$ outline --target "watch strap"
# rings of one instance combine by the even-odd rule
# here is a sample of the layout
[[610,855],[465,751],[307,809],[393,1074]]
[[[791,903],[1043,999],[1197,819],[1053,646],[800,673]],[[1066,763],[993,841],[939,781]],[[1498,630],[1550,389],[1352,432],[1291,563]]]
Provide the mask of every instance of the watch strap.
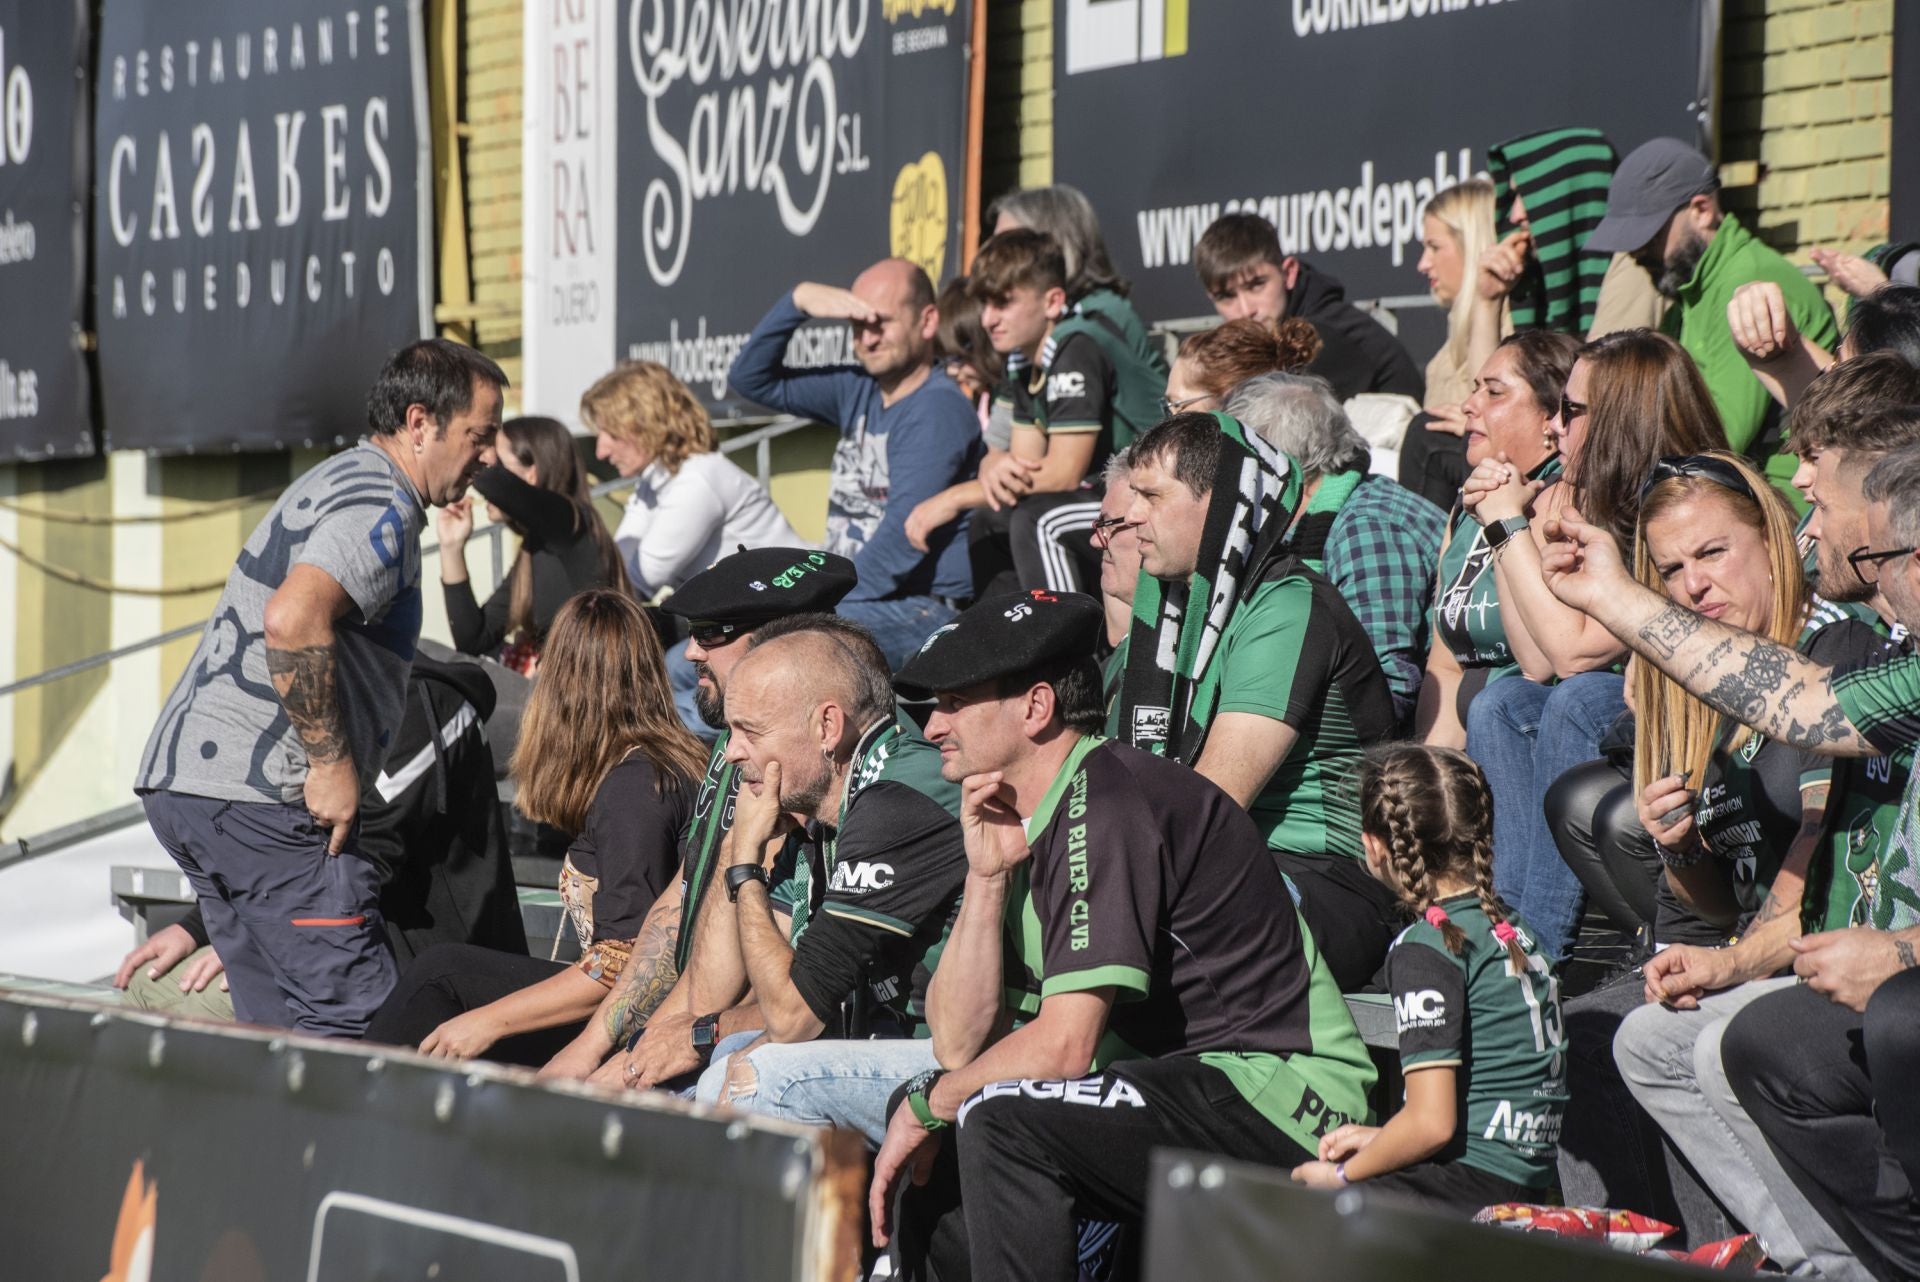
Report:
[[943,1074],[937,1070],[921,1074],[910,1083],[904,1100],[924,1129],[933,1132],[949,1128],[951,1123],[933,1112],[929,1099],[930,1091]]
[[725,886],[729,902],[736,902],[741,888],[750,881],[757,881],[764,886],[768,884],[768,877],[765,869],[758,864],[738,864],[727,869],[725,877]]
[[1490,549],[1497,549],[1515,535],[1529,528],[1529,520],[1524,516],[1517,516],[1490,523],[1484,529],[1485,538]]
[[717,1030],[720,1016],[717,1012],[697,1017],[691,1022],[690,1039],[693,1048],[700,1056],[703,1064],[710,1063],[714,1046],[718,1039]]

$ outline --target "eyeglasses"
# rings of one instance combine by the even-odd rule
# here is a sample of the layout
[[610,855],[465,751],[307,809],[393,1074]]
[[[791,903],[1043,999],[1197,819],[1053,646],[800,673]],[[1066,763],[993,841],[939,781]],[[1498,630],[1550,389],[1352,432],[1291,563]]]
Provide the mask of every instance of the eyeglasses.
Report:
[[1562,392],[1559,403],[1559,416],[1563,427],[1570,427],[1575,418],[1586,415],[1590,408],[1588,404],[1572,401]]
[[1201,394],[1175,401],[1163,395],[1160,399],[1163,417],[1171,417],[1190,406],[1213,398],[1208,394]]
[[[1883,563],[1914,553],[1917,549],[1912,546],[1894,549],[1876,551],[1867,546],[1862,546],[1848,555],[1847,560],[1857,576],[1865,584],[1877,584]],[[1871,573],[1866,569],[1872,567]]]
[[1112,538],[1127,529],[1135,528],[1136,523],[1131,523],[1121,516],[1097,519],[1091,528],[1091,539],[1094,546],[1105,548],[1110,545]]
[[1737,467],[1723,459],[1708,455],[1665,456],[1656,462],[1640,490],[1639,499],[1643,504],[1657,484],[1670,479],[1704,479],[1756,502],[1757,497],[1746,478]]
[[689,624],[689,634],[694,643],[704,650],[713,650],[724,647],[742,635],[737,625],[717,623],[705,621],[694,621]]

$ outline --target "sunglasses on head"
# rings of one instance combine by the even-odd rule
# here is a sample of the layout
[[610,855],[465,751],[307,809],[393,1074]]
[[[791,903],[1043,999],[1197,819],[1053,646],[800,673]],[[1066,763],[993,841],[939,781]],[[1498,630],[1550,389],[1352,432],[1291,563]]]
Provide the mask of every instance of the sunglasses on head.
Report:
[[1739,469],[1725,460],[1708,455],[1665,456],[1656,462],[1640,490],[1639,500],[1644,503],[1655,486],[1668,479],[1704,479],[1752,500],[1758,500],[1749,482]]

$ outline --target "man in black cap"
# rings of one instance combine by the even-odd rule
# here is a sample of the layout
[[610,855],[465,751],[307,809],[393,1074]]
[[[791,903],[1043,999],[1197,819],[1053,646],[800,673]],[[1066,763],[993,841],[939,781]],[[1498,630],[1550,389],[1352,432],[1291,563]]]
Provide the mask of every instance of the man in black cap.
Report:
[[1074,1275],[1077,1217],[1136,1224],[1143,1211],[1152,1149],[1190,1148],[1281,1167],[1314,1156],[1320,1135],[1367,1114],[1374,1069],[1337,989],[1306,933],[1254,821],[1224,792],[1182,765],[1095,736],[1103,716],[1094,647],[1103,611],[1090,597],[1037,591],[986,599],[936,635],[894,680],[902,695],[938,697],[928,728],[947,778],[962,781],[962,823],[968,867],[962,904],[928,995],[928,1018],[942,1071],[909,1082],[891,1116],[870,1194],[877,1244],[887,1239],[893,1187],[905,1170],[930,1179],[901,1197],[902,1276],[1062,1279]]
[[[629,1047],[663,1003],[676,1017],[662,1020],[659,1037],[709,1035],[713,1030],[694,1030],[684,1002],[667,1003],[688,961],[698,914],[724,838],[732,822],[738,771],[726,761],[727,737],[723,732],[711,751],[689,828],[682,841],[682,877],[660,895],[645,919],[623,974],[578,1038],[544,1067],[542,1076],[581,1079],[599,1071],[617,1047]],[[724,687],[728,674],[747,650],[746,640],[762,625],[790,614],[830,611],[856,583],[854,567],[846,558],[806,548],[742,549],[685,582],[661,608],[687,620],[690,635],[684,652],[697,674],[696,707],[711,727],[724,728]],[[626,1082],[625,1061],[617,1058],[607,1067],[613,1084]]]
[[1680,140],[1656,137],[1626,156],[1613,176],[1605,216],[1584,242],[1587,252],[1629,253],[1650,273],[1661,293],[1675,301],[1659,327],[1682,344],[1698,365],[1720,414],[1730,446],[1755,460],[1777,487],[1788,494],[1797,460],[1784,441],[1784,428],[1778,409],[1735,345],[1728,321],[1728,305],[1741,285],[1765,280],[1777,285],[1785,312],[1799,333],[1831,351],[1838,338],[1834,318],[1817,288],[1791,263],[1757,239],[1720,206],[1718,174],[1706,156]]

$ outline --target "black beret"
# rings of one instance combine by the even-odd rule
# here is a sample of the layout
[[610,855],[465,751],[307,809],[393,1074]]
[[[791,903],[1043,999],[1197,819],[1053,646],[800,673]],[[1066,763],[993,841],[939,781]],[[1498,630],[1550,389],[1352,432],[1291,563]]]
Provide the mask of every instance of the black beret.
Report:
[[895,691],[909,699],[924,699],[936,693],[961,690],[1002,677],[1030,671],[1052,660],[1092,658],[1104,623],[1104,611],[1098,600],[1085,594],[1030,590],[983,599],[934,632],[894,678]]
[[691,578],[661,604],[662,610],[692,621],[755,628],[774,619],[800,613],[831,611],[858,582],[854,564],[846,557],[810,549],[776,548],[742,549]]

